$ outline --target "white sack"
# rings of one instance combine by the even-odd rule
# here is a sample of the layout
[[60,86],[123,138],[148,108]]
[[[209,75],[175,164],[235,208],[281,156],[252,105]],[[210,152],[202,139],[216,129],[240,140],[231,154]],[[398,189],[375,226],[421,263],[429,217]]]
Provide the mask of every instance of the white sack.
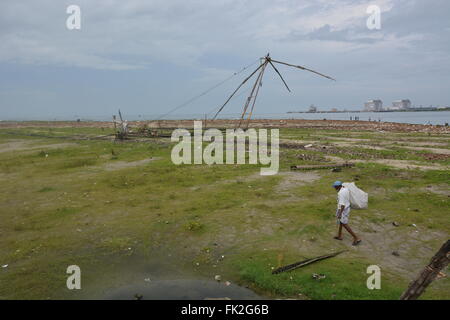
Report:
[[365,192],[357,187],[354,182],[350,182],[352,183],[343,183],[344,187],[349,189],[350,195],[350,200],[351,208],[356,209],[366,209],[368,206],[368,193]]

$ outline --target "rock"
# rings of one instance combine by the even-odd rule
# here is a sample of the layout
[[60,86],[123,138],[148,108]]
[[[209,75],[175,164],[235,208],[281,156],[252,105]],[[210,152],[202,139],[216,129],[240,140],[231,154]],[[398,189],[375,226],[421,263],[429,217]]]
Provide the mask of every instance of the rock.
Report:
[[401,255],[396,251],[393,251],[392,254],[393,255],[398,257],[399,256]]
[[215,275],[214,279],[219,282],[221,281],[221,276],[219,275]]
[[393,224],[392,225],[396,227],[399,227],[401,225],[397,222],[395,221],[391,223]]

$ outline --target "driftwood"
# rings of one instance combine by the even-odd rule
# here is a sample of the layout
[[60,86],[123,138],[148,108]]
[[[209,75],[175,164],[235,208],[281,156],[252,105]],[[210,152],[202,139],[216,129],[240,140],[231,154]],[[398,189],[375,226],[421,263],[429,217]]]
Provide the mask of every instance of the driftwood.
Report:
[[433,257],[430,262],[422,271],[416,279],[411,283],[406,291],[401,295],[400,300],[414,300],[418,298],[425,290],[430,283],[440,274],[441,270],[445,268],[449,264],[450,260],[450,240],[447,240],[447,242],[443,244],[439,251]]
[[326,169],[331,169],[341,167],[353,167],[354,165],[354,163],[342,163],[341,164],[337,164],[317,165],[295,165],[291,166],[291,170],[307,170]]
[[279,274],[279,273],[293,270],[313,263],[319,261],[329,258],[334,257],[346,251],[346,250],[342,251],[313,258],[312,258],[292,264],[278,268],[272,271],[272,274]]

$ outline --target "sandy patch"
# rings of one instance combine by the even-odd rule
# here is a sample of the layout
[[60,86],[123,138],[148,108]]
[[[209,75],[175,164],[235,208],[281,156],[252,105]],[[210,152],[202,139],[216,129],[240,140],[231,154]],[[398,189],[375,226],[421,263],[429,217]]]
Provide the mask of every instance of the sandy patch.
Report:
[[74,143],[61,143],[53,144],[39,145],[35,145],[36,141],[13,140],[6,143],[0,144],[0,153],[7,152],[26,151],[45,150],[68,147],[71,146],[78,146]]
[[326,159],[333,162],[336,162],[338,164],[347,162],[344,159],[336,156],[330,156],[326,155],[325,158]]
[[450,155],[450,149],[433,148],[425,147],[418,147],[402,146],[402,148],[411,149],[409,150],[427,151],[432,153],[441,154]]
[[331,144],[341,147],[348,147],[352,148],[353,147],[369,149],[376,150],[390,150],[390,149],[383,147],[372,145],[363,144],[355,143],[343,142],[339,142],[333,141],[335,142],[331,142]]
[[449,168],[448,166],[438,165],[439,164],[427,165],[421,165],[417,164],[413,161],[405,160],[383,159],[372,159],[370,160],[352,160],[352,162],[361,163],[366,163],[370,162],[375,163],[386,165],[397,168],[402,169],[412,169],[433,170],[448,170]]
[[283,180],[275,187],[275,192],[283,194],[288,192],[291,189],[298,186],[304,185],[319,179],[321,177],[317,173],[311,172],[293,172],[280,172],[278,175],[283,176]]
[[105,164],[102,168],[107,171],[113,171],[127,168],[131,168],[143,165],[155,160],[158,160],[155,158],[150,158],[146,159],[135,161],[128,162],[124,161],[116,161]]
[[[363,221],[363,218],[358,217],[354,211],[354,217],[355,225],[360,230],[356,231],[363,240],[363,243],[358,247],[354,249],[360,254],[366,255],[372,260],[377,262],[381,269],[386,268],[393,270],[405,275],[406,278],[414,278],[421,269],[427,264],[429,260],[435,253],[438,248],[433,247],[428,244],[430,240],[441,239],[443,243],[449,236],[443,232],[433,231],[420,227],[407,226],[395,227],[390,222],[382,225]],[[349,235],[345,234],[346,240],[350,239]],[[368,230],[367,232],[358,231],[363,229]],[[391,253],[398,252],[398,256]]]
[[450,197],[450,187],[445,185],[430,185],[426,187],[425,186],[424,191],[433,193]]
[[310,135],[313,136],[324,138],[331,140],[339,140],[353,142],[370,142],[371,140],[372,139],[358,138],[353,138],[332,136],[318,135]]
[[442,142],[431,142],[433,141],[427,142],[418,142],[406,141],[402,141],[396,146],[402,146],[403,144],[406,145],[416,147],[444,147],[444,148],[448,146],[448,143]]

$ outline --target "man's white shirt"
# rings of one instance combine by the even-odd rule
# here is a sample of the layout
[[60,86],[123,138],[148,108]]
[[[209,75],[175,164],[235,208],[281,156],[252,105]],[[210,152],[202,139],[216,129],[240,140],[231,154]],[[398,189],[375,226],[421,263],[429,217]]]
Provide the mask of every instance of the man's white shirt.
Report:
[[342,187],[338,193],[338,210],[343,204],[345,208],[346,210],[349,206],[350,208],[350,192],[348,188]]

